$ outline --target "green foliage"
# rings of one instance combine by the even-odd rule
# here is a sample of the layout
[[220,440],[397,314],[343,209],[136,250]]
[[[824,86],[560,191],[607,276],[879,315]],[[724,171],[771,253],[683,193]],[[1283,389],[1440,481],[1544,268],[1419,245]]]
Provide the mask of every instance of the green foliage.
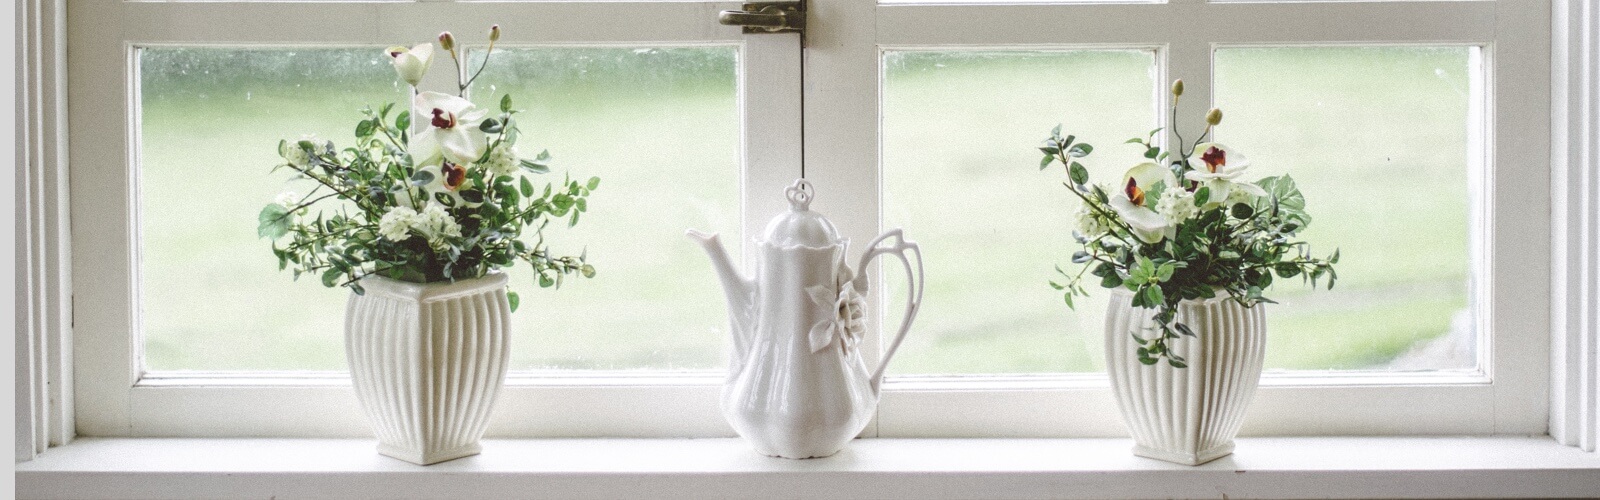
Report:
[[[1080,228],[1094,228],[1095,234],[1073,233],[1082,248],[1072,253],[1071,262],[1082,266],[1075,274],[1056,268],[1062,279],[1049,282],[1052,288],[1062,293],[1067,306],[1074,306],[1074,298],[1089,295],[1082,283],[1085,274],[1098,278],[1101,288],[1124,289],[1132,294],[1131,305],[1154,310],[1154,327],[1148,332],[1133,332],[1139,361],[1150,366],[1162,360],[1177,368],[1187,367],[1186,360],[1170,351],[1168,342],[1198,335],[1189,326],[1177,321],[1176,312],[1180,301],[1210,299],[1222,296],[1248,307],[1273,302],[1263,294],[1277,280],[1298,278],[1314,287],[1323,279],[1331,290],[1337,278],[1338,250],[1326,258],[1313,257],[1308,244],[1294,237],[1311,223],[1304,197],[1288,175],[1264,178],[1254,184],[1265,192],[1264,196],[1248,195],[1248,201],[1235,202],[1236,193],[1248,194],[1247,186],[1232,185],[1223,199],[1206,183],[1187,181],[1187,173],[1206,166],[1188,164],[1211,131],[1210,127],[1190,144],[1172,131],[1178,150],[1166,151],[1155,141],[1159,128],[1125,142],[1144,150],[1144,158],[1167,162],[1173,183],[1158,181],[1142,187],[1146,205],[1132,209],[1149,212],[1141,220],[1159,217],[1167,231],[1154,242],[1144,241],[1124,214],[1111,206],[1112,197],[1125,197],[1121,184],[1108,188],[1088,183],[1088,169],[1080,162],[1094,150],[1071,135],[1063,136],[1058,125],[1039,149],[1044,153],[1040,169],[1059,164],[1067,173],[1069,191],[1086,206],[1082,216],[1099,222],[1079,224]],[[1183,190],[1195,208],[1191,215],[1158,206],[1168,190]]]
[[[290,168],[297,178],[315,181],[315,190],[298,200],[269,204],[258,214],[258,236],[269,239],[280,269],[292,271],[295,278],[314,274],[325,287],[348,286],[360,294],[359,278],[374,274],[393,279],[422,283],[471,279],[524,261],[534,269],[540,287],[558,287],[569,274],[592,278],[596,272],[585,256],[557,256],[548,249],[542,230],[553,221],[564,220],[569,227],[577,224],[600,180],[592,177],[586,181],[535,182],[528,176],[548,173],[551,156],[546,150],[531,159],[518,159],[510,152],[520,137],[510,95],[499,100],[499,114],[456,128],[483,135],[487,150],[476,161],[462,165],[420,164],[428,159],[411,158],[410,112],[390,117],[394,103],[366,109],[354,129],[355,140],[344,149],[310,140],[280,143],[279,152],[287,162],[274,168]],[[513,309],[519,306],[520,298],[514,293],[507,295]],[[328,199],[331,206],[318,205]]]

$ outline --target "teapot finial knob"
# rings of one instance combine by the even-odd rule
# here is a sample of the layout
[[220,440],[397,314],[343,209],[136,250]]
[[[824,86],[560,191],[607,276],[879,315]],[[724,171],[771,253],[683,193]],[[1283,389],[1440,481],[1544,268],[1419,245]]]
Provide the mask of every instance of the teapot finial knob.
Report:
[[814,198],[814,189],[811,183],[804,179],[797,179],[792,185],[786,188],[785,193],[788,200],[791,204],[792,210],[799,211],[804,211],[809,210],[809,204]]

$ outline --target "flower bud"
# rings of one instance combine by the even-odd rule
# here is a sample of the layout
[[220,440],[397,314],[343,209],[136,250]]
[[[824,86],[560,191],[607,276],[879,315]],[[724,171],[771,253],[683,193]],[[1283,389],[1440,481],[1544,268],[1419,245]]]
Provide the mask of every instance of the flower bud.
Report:
[[1206,114],[1206,122],[1213,126],[1219,125],[1222,119],[1222,112],[1218,108],[1213,108]]
[[455,40],[453,36],[450,32],[446,31],[439,34],[438,40],[442,48],[447,51],[453,50]]
[[1183,81],[1180,79],[1176,79],[1173,83],[1171,87],[1171,91],[1174,96],[1181,96],[1184,90]]
[[501,30],[498,24],[496,24],[491,26],[489,34],[489,38],[490,42],[495,42],[499,39],[501,34]]

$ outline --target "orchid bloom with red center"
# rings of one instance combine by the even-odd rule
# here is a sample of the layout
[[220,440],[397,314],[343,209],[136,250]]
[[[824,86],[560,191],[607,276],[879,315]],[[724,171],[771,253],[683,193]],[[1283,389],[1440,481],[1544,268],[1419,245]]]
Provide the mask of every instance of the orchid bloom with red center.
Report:
[[1142,186],[1154,187],[1158,183],[1163,183],[1167,186],[1175,186],[1176,180],[1168,170],[1155,163],[1147,162],[1135,166],[1126,173],[1123,192],[1111,197],[1108,204],[1118,214],[1119,218],[1133,230],[1134,236],[1147,243],[1156,243],[1165,238],[1175,237],[1177,224],[1148,207],[1146,192]]
[[1134,206],[1145,206],[1145,194],[1143,190],[1139,188],[1135,179],[1130,176],[1127,181],[1124,191],[1126,197],[1131,201]]
[[425,129],[412,136],[409,147],[413,160],[418,165],[430,163],[440,158],[459,165],[464,165],[475,162],[482,156],[487,148],[487,135],[478,128],[487,111],[481,110],[467,100],[456,96],[435,92],[422,92],[415,97],[413,108],[416,115],[431,117]]
[[1189,162],[1193,169],[1185,173],[1184,178],[1210,189],[1208,200],[1204,208],[1211,208],[1223,205],[1228,202],[1230,195],[1235,195],[1237,190],[1251,196],[1266,196],[1265,190],[1249,182],[1235,182],[1249,166],[1249,161],[1242,155],[1221,144],[1215,143],[1203,143],[1196,146],[1195,155],[1190,157]]
[[451,191],[455,191],[459,189],[466,179],[466,168],[447,161],[441,164],[441,173],[445,188]]
[[1211,145],[1200,157],[1201,159],[1211,173],[1216,173],[1219,166],[1227,166],[1226,151]]

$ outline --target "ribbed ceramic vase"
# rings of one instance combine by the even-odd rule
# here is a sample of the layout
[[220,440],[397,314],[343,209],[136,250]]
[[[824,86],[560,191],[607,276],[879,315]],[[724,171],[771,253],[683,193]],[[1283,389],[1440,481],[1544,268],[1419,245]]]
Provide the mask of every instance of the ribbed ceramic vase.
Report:
[[482,278],[446,283],[419,284],[372,276],[361,279],[364,295],[351,294],[346,313],[346,350],[356,395],[370,425],[379,440],[378,451],[384,455],[422,465],[478,454],[482,437],[507,371],[510,312],[504,274],[496,273]]
[[1154,334],[1154,310],[1131,306],[1132,294],[1120,289],[1112,294],[1106,317],[1106,359],[1113,393],[1135,442],[1135,455],[1188,465],[1198,465],[1230,454],[1247,408],[1259,383],[1265,346],[1265,306],[1246,307],[1226,298],[1181,301],[1175,320],[1189,326],[1197,336],[1168,341],[1169,348],[1187,361],[1188,368],[1174,368],[1165,359],[1151,366],[1139,363],[1131,331],[1150,339]]

